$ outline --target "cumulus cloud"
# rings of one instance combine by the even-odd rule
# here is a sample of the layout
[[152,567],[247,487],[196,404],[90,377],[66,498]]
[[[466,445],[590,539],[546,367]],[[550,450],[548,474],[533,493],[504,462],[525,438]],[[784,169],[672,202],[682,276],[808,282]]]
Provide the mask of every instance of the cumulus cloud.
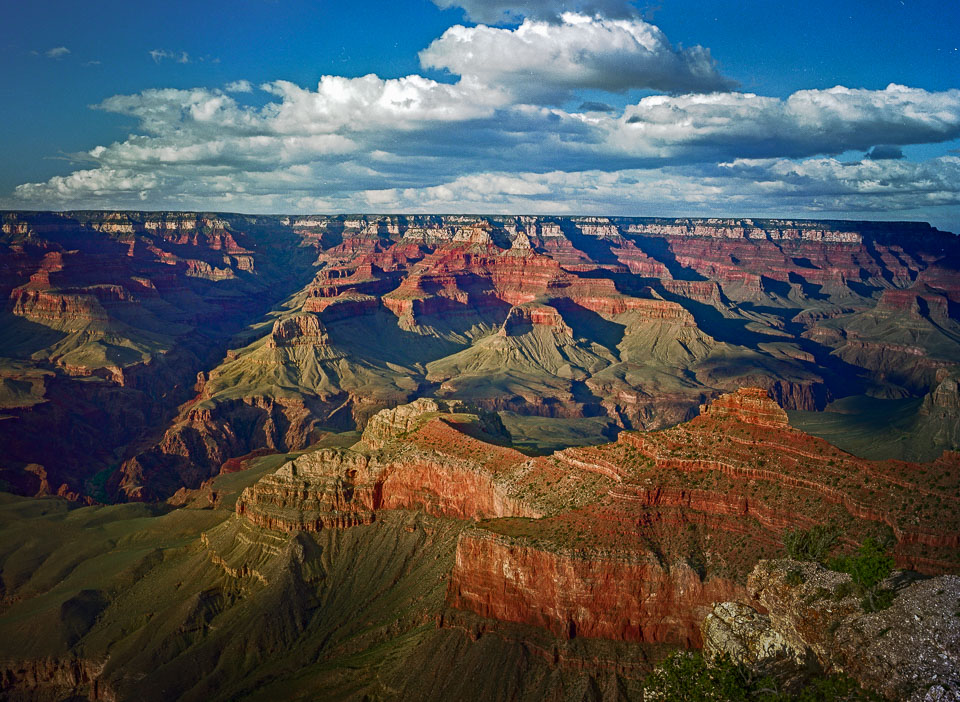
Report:
[[942,142],[960,137],[960,90],[933,92],[892,84],[882,91],[876,91],[838,86],[827,90],[804,90],[793,93],[786,100],[745,93],[718,93],[709,95],[651,96],[628,108],[609,136],[611,148],[639,155],[656,156],[676,155],[678,146],[687,153],[697,152],[704,158],[727,155],[750,156],[806,156],[818,154],[837,154],[849,149],[866,150],[878,144],[895,145]]
[[814,211],[869,211],[884,212],[950,205],[960,205],[960,157],[944,156],[922,162],[885,159],[844,162],[831,158],[808,159],[800,162],[783,159],[759,160],[743,159],[719,166],[720,171],[739,181],[775,184],[780,201],[799,201],[804,209]]
[[[109,98],[97,107],[138,119],[139,131],[125,140],[91,149],[87,156],[116,179],[129,172],[168,173],[187,167],[186,175],[198,179],[227,172],[265,173],[304,164],[327,174],[318,186],[331,190],[382,189],[384,183],[422,184],[495,168],[523,171],[652,168],[688,163],[718,163],[751,158],[808,156],[884,144],[951,139],[960,129],[960,94],[956,91],[932,93],[893,86],[883,91],[803,91],[784,100],[740,94],[646,98],[618,115],[597,111],[571,113],[558,109],[511,103],[502,92],[466,80],[450,85],[417,76],[385,80],[372,75],[352,79],[326,75],[312,91],[284,81],[260,86],[276,98],[262,107],[246,106],[224,91],[163,89]],[[59,182],[49,193],[65,196],[67,185]],[[79,181],[68,181],[87,194]],[[277,180],[278,190],[290,181]]]
[[140,200],[146,199],[148,192],[158,186],[159,180],[157,176],[128,170],[117,170],[103,167],[93,169],[76,171],[66,176],[56,176],[44,183],[29,183],[18,186],[15,192],[17,197],[26,201],[39,202],[85,201],[89,198],[99,199],[120,197],[125,201],[133,197]]
[[225,92],[245,93],[249,93],[253,91],[253,86],[248,80],[242,79],[227,83],[224,87]]
[[960,204],[960,158],[950,156],[919,163],[897,162],[842,163],[834,159],[814,159],[799,163],[787,160],[743,160],[705,169],[693,167],[650,169],[627,169],[615,172],[595,170],[576,172],[522,173],[493,172],[463,176],[442,184],[422,188],[390,189],[365,192],[366,202],[399,211],[420,212],[481,212],[582,213],[678,215],[687,214],[805,214],[814,216],[839,213],[864,215]]
[[395,79],[383,79],[371,74],[357,78],[347,78],[336,76],[322,76],[316,91],[305,90],[290,82],[280,81],[264,84],[261,88],[279,97],[281,102],[268,114],[275,128],[285,132],[309,131],[314,132],[327,132],[339,129],[354,131],[375,128],[406,129],[432,122],[456,122],[490,116],[494,109],[507,103],[508,97],[500,90],[466,78],[453,85],[438,82],[416,75]]
[[420,53],[421,63],[428,68],[443,69],[488,85],[505,86],[525,101],[561,102],[578,89],[593,89],[611,92],[623,92],[630,89],[652,89],[670,92],[711,91],[732,88],[732,82],[722,77],[709,51],[700,46],[684,49],[675,48],[660,29],[640,19],[611,20],[566,13],[558,24],[527,19],[517,29],[503,29],[485,26],[469,27],[458,25],[450,28]]
[[[891,84],[884,90],[849,89],[803,90],[783,98],[731,91],[678,93],[674,91],[724,88],[725,82],[706,50],[675,48],[658,29],[634,16],[611,20],[612,10],[602,15],[564,14],[551,20],[526,19],[514,29],[452,27],[420,55],[425,66],[449,70],[460,77],[452,82],[413,75],[397,78],[324,76],[312,87],[276,80],[256,86],[240,79],[217,89],[153,89],[106,99],[96,108],[132,118],[138,124],[128,138],[90,148],[75,172],[19,186],[2,207],[47,209],[123,207],[251,211],[489,211],[682,214],[772,214],[944,211],[959,212],[960,159],[951,155],[917,164],[901,157],[903,145],[944,142],[960,137],[960,90],[933,92]],[[619,110],[604,101],[609,94],[643,87],[664,90]],[[829,157],[852,150],[867,152],[863,160],[849,164]],[[155,61],[191,59],[159,48],[150,53]]]
[[70,49],[64,46],[60,46],[48,49],[44,54],[47,58],[57,59],[62,58],[67,55],[71,53]]
[[601,16],[611,18],[623,18],[636,16],[636,10],[630,0],[528,0],[523,3],[509,0],[433,0],[436,5],[443,9],[454,7],[463,8],[468,18],[476,23],[497,24],[516,22],[525,17],[534,19],[555,20],[567,12],[576,12],[591,16]]

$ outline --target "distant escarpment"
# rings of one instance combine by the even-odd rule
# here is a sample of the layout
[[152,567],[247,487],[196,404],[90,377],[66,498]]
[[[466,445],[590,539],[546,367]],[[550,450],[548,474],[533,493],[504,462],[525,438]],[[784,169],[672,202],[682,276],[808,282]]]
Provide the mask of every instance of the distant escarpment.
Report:
[[[654,430],[690,420],[705,402],[743,386],[763,387],[786,410],[819,411],[838,398],[917,399],[929,396],[960,367],[960,248],[955,237],[920,224],[790,220],[491,216],[336,216],[258,217],[181,213],[79,213],[4,213],[0,273],[0,294],[7,298],[5,339],[0,346],[0,403],[6,409],[0,432],[15,450],[1,469],[7,484],[26,494],[46,490],[26,465],[43,466],[50,490],[99,499],[157,499],[215,476],[225,460],[259,449],[300,450],[325,430],[361,429],[376,412],[422,398],[465,402],[492,412],[563,420],[576,444],[577,426],[589,426],[610,436],[621,430]],[[960,448],[950,423],[957,413],[939,403],[924,410],[944,448]],[[43,442],[43,427],[61,426],[63,441]]]

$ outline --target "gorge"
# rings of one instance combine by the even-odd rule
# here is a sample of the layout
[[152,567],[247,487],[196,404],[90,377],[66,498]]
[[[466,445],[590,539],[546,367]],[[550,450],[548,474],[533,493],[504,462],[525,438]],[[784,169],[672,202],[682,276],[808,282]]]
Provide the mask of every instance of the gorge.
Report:
[[[706,623],[741,605],[783,629],[800,606],[777,570],[788,534],[827,525],[837,530],[836,554],[850,554],[869,539],[888,543],[904,603],[916,601],[914,581],[952,593],[960,570],[960,247],[955,236],[918,223],[743,219],[428,215],[264,216],[177,212],[7,212],[2,213],[0,379],[0,682],[8,699],[567,699],[642,699],[645,678],[670,651],[719,647]],[[875,672],[803,635],[818,661],[893,699],[917,692],[905,681],[886,688]],[[956,639],[949,638],[934,653],[957,659]]]

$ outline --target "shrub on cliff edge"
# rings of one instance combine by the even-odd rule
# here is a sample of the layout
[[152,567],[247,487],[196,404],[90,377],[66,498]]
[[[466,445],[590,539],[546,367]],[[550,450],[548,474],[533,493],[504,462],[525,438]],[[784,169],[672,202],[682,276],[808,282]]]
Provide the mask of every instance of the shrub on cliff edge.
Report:
[[798,686],[794,683],[790,692],[782,691],[780,681],[773,675],[757,671],[743,664],[736,663],[726,656],[718,656],[709,661],[700,652],[678,651],[667,658],[648,676],[644,688],[644,702],[879,702],[882,698],[871,692],[865,691],[852,679],[843,675],[825,675],[806,679]]
[[836,544],[840,535],[840,529],[833,525],[817,525],[808,530],[797,529],[786,532],[783,538],[784,546],[789,557],[795,560],[816,562],[821,563],[829,556],[830,552]]
[[861,605],[866,612],[875,612],[889,607],[895,595],[893,591],[882,588],[881,584],[892,572],[895,563],[894,559],[878,541],[871,537],[866,539],[858,549],[857,554],[852,556],[841,556],[830,560],[829,567],[833,570],[849,573],[854,587],[861,598]]

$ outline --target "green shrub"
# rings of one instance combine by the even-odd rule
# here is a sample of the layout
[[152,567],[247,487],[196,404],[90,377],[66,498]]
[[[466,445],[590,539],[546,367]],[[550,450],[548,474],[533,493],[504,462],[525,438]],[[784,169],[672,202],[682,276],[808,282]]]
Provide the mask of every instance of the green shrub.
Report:
[[808,530],[798,529],[789,531],[784,534],[783,541],[788,556],[794,560],[823,562],[836,544],[840,534],[839,529],[833,525],[817,525]]
[[759,677],[744,665],[734,663],[726,656],[718,657],[709,663],[700,652],[677,652],[668,657],[647,679],[645,686],[645,698],[661,700],[665,702],[695,702],[711,700],[737,702],[751,700],[766,700],[773,701],[781,699],[776,691],[777,686],[774,680],[768,677]]
[[729,657],[719,656],[709,661],[699,652],[681,652],[673,654],[663,661],[648,677],[645,683],[645,699],[669,702],[877,702],[883,698],[862,690],[854,680],[842,675],[830,675],[805,680],[799,687],[790,693],[780,690],[781,686],[774,676],[757,672],[744,665],[733,662]]
[[788,698],[797,702],[839,702],[843,701],[858,702],[877,701],[884,699],[879,695],[862,690],[854,680],[844,675],[830,675],[814,679],[794,695]]
[[865,540],[858,549],[857,554],[852,556],[842,556],[830,560],[829,567],[835,571],[849,573],[854,590],[861,598],[861,605],[866,612],[874,612],[890,607],[896,593],[879,587],[881,583],[891,574],[896,561],[877,540],[871,537]]
[[833,594],[833,599],[837,601],[841,600],[855,593],[856,589],[855,585],[850,581],[845,581],[839,585]]

